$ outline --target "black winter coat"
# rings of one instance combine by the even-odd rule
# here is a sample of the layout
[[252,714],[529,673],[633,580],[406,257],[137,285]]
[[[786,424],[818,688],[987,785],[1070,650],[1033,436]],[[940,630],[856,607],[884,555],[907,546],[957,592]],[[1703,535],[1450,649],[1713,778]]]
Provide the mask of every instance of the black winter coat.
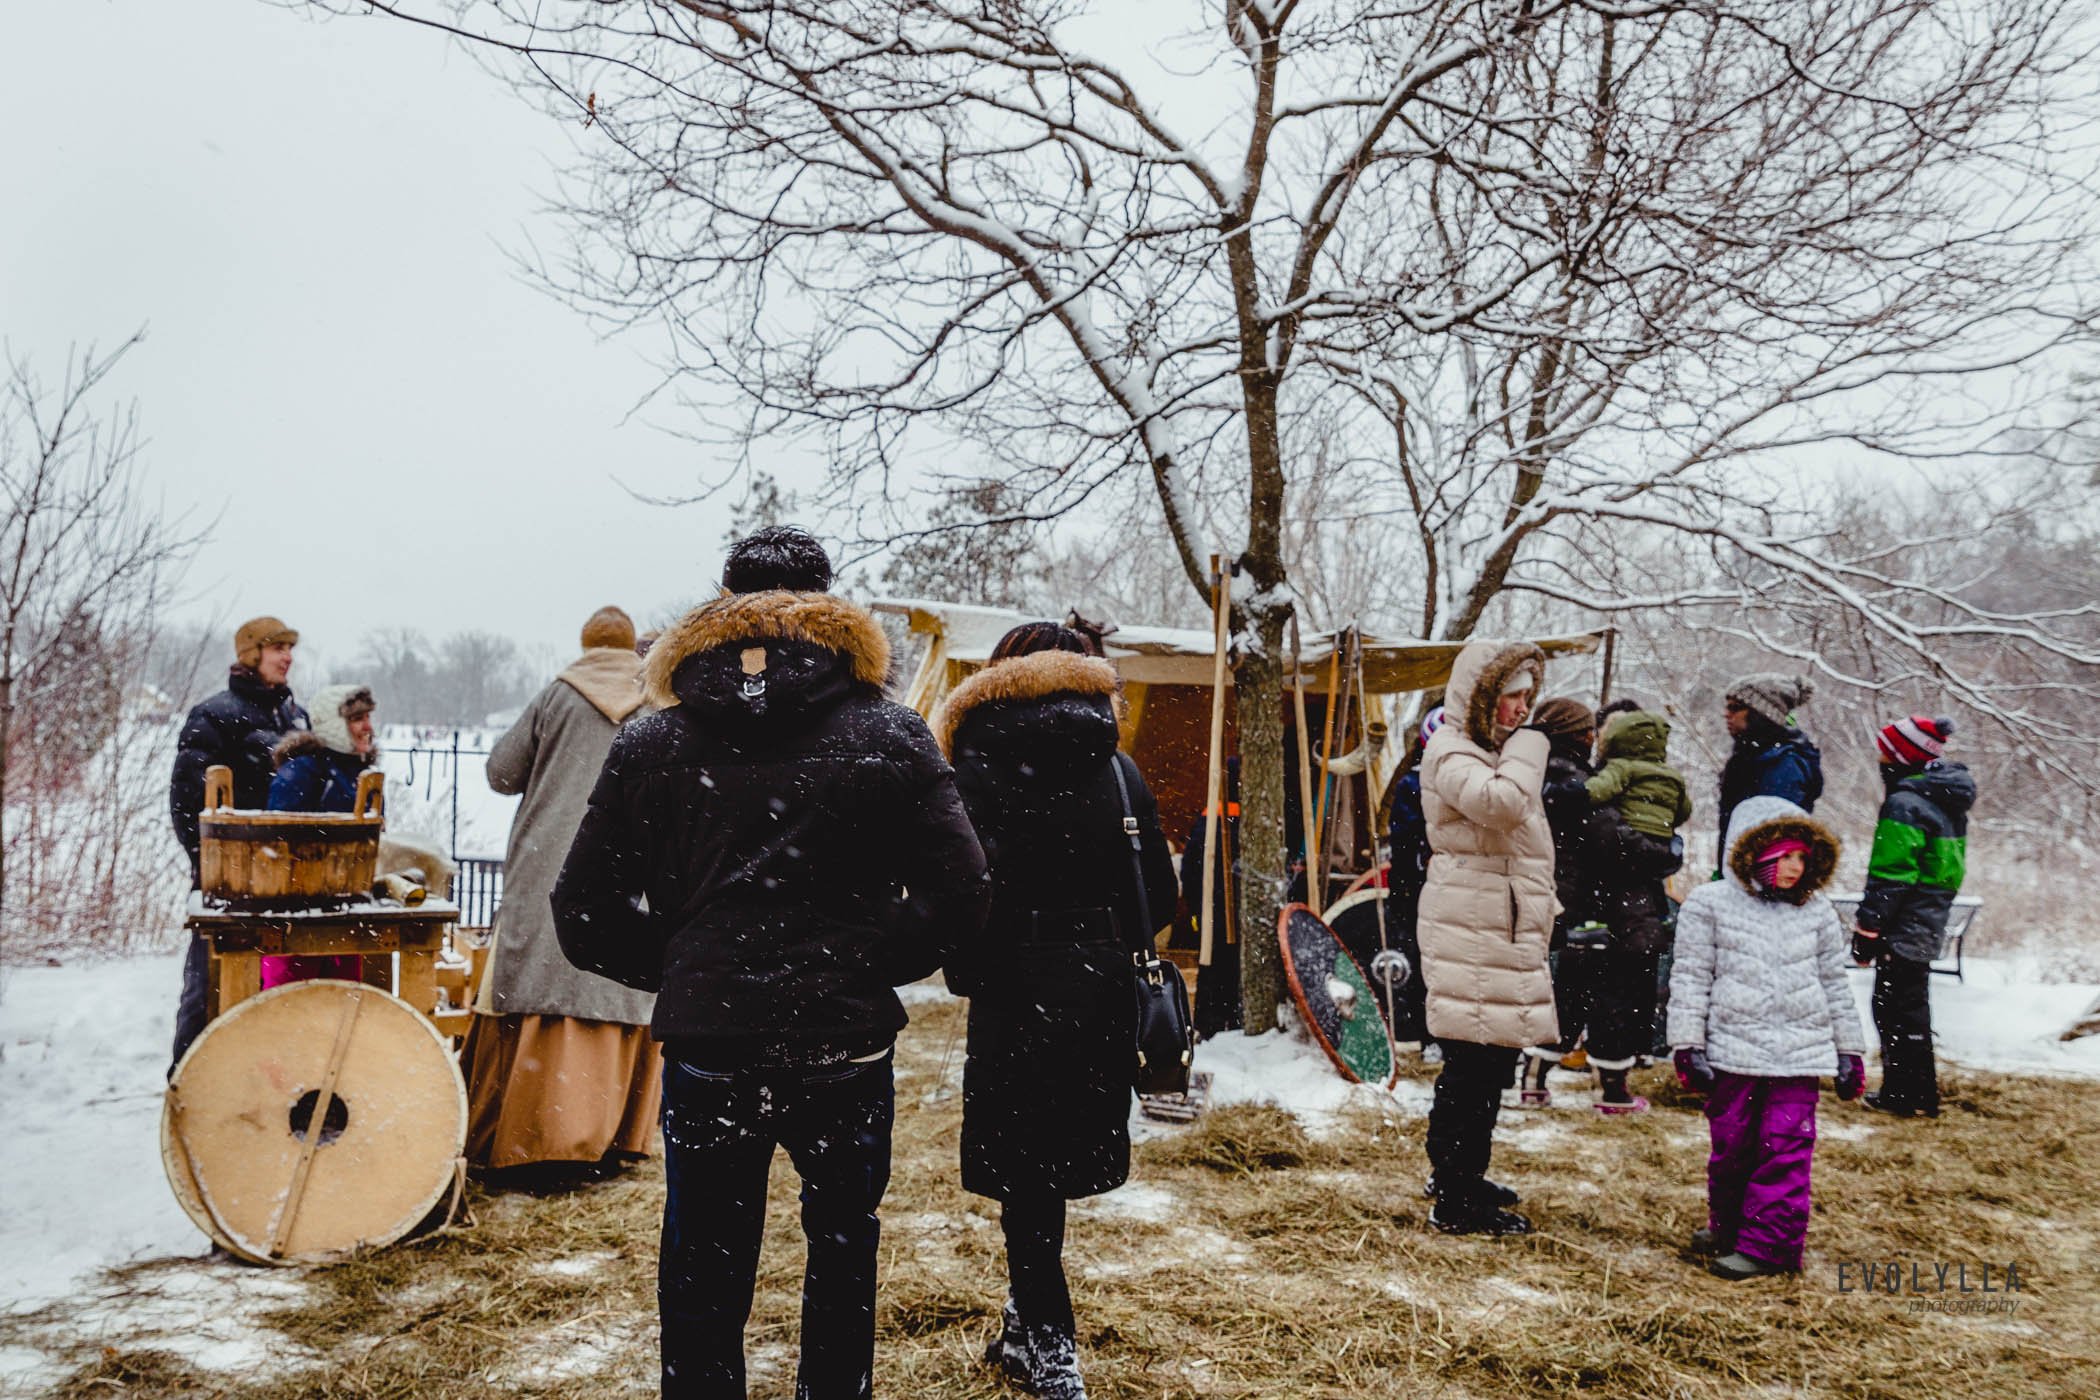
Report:
[[[947,966],[950,989],[971,997],[961,1146],[963,1186],[989,1198],[1080,1197],[1113,1189],[1127,1180],[1136,1016],[1131,954],[1147,948],[1175,914],[1175,873],[1154,802],[1134,762],[1117,751],[1114,672],[1107,662],[1064,652],[1040,652],[995,663],[956,689],[936,717],[935,730],[953,757],[962,798],[985,848],[995,892],[984,933],[957,951]],[[1141,840],[1143,909],[1112,765],[1121,767]]]
[[1564,943],[1567,930],[1595,921],[1600,917],[1595,896],[1604,831],[1584,785],[1594,771],[1578,738],[1549,734],[1550,747],[1542,794],[1554,848],[1556,893],[1563,908],[1555,923],[1551,943],[1556,949]]
[[232,668],[227,689],[191,708],[180,734],[170,785],[169,805],[176,836],[196,866],[199,849],[199,816],[204,802],[204,779],[207,768],[222,764],[232,768],[234,806],[246,810],[263,810],[266,806],[276,765],[273,750],[288,733],[310,729],[307,713],[294,699],[288,686],[267,686],[251,668],[239,666]]
[[723,597],[694,611],[656,642],[644,670],[650,699],[660,711],[630,722],[616,735],[551,898],[559,944],[574,966],[658,995],[651,1027],[670,1055],[707,1068],[753,1065],[820,1065],[882,1050],[908,1020],[893,987],[930,975],[981,923],[989,893],[982,853],[946,765],[921,718],[880,695],[890,656],[882,630],[862,609],[828,594],[773,592]]

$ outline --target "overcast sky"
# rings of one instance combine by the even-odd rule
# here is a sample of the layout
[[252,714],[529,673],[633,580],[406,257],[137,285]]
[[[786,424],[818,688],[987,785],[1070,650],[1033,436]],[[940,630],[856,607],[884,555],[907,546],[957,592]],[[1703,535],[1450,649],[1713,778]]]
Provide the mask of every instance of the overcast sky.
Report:
[[136,398],[148,437],[147,472],[170,506],[219,523],[190,576],[194,613],[237,620],[264,611],[287,618],[329,662],[346,661],[367,629],[410,624],[436,634],[476,626],[565,654],[592,609],[616,601],[643,619],[703,595],[718,570],[724,506],[646,506],[621,487],[676,494],[723,468],[709,453],[627,414],[654,382],[642,343],[601,343],[586,320],[515,274],[505,249],[559,245],[563,232],[537,210],[568,136],[433,33],[382,19],[317,21],[253,0],[68,0],[14,8],[0,53],[0,337],[55,378],[69,345],[149,333],[115,383],[114,401]]

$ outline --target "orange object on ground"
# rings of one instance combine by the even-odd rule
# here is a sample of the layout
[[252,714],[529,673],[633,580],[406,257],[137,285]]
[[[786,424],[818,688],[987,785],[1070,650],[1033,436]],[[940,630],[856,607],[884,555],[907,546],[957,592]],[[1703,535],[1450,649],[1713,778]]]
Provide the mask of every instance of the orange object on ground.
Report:
[[662,1056],[647,1027],[561,1016],[476,1014],[460,1054],[470,1096],[466,1156],[475,1167],[506,1168],[540,1162],[597,1162],[613,1151],[634,1156],[650,1156],[661,1103]]

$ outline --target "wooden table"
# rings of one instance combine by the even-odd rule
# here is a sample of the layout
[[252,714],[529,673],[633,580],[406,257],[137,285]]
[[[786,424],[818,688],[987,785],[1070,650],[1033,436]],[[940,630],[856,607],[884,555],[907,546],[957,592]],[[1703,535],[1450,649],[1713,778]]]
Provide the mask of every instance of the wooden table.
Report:
[[[432,898],[415,907],[373,902],[325,911],[239,912],[207,904],[201,892],[191,892],[184,927],[210,943],[210,1013],[213,1018],[261,991],[261,959],[263,955],[364,956],[363,980],[392,992],[448,1034],[463,1034],[468,1011],[464,1005],[440,1005],[438,958],[446,943],[447,930],[460,917],[457,905]],[[399,954],[398,978],[391,975],[387,954]]]

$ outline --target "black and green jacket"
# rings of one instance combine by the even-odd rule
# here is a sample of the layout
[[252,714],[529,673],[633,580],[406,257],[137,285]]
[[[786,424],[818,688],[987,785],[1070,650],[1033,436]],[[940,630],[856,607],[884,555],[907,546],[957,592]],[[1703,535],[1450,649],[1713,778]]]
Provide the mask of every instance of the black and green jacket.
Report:
[[1928,961],[1937,956],[1952,905],[1964,878],[1967,816],[1976,796],[1976,784],[1963,763],[1938,762],[1919,770],[1901,770],[1889,780],[1888,794],[1880,810],[1870,860],[1867,888],[1857,915],[1859,928],[1879,932],[1889,953],[1915,961]]

